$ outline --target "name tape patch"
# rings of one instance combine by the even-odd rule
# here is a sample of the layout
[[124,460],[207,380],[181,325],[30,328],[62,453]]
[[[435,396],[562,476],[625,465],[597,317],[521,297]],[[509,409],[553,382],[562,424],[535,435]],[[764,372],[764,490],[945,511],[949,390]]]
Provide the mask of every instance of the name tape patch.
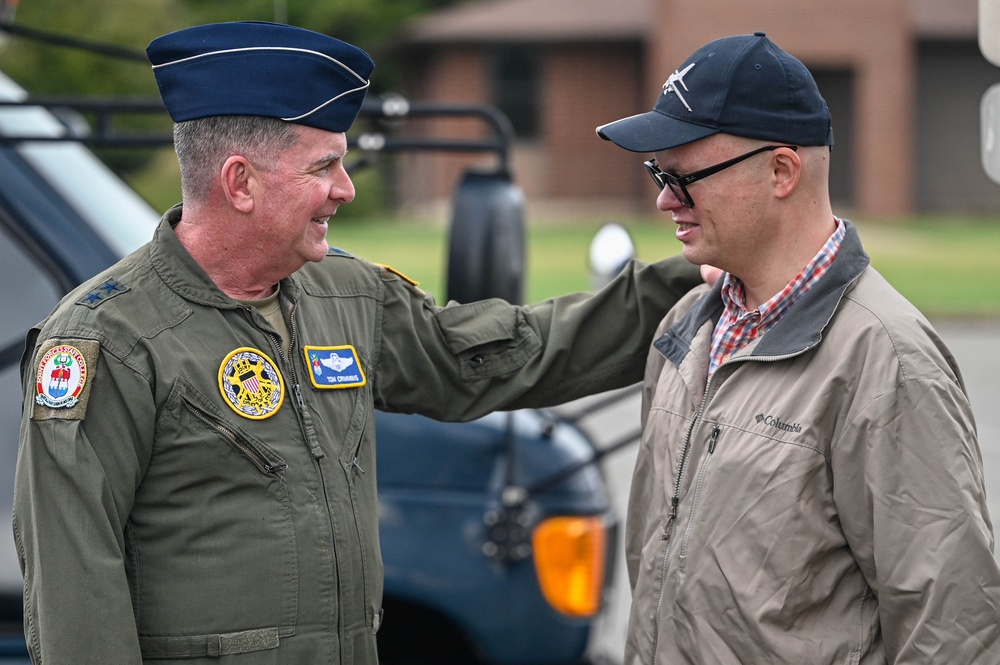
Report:
[[307,363],[310,369],[310,379],[313,386],[319,389],[339,389],[360,387],[366,385],[366,377],[355,348],[351,345],[339,346],[305,346],[304,351]]
[[221,363],[219,373],[219,389],[226,403],[238,414],[243,417],[256,420],[265,419],[275,414],[281,407],[285,393],[282,376],[273,360],[260,350],[247,347],[241,347],[231,352]]

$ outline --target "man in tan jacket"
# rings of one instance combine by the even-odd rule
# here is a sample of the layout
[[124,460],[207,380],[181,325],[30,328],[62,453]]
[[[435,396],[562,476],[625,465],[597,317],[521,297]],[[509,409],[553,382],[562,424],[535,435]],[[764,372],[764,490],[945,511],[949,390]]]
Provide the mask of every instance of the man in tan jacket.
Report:
[[661,191],[656,204],[672,216],[687,259],[727,271],[715,286],[696,289],[670,312],[655,335],[645,374],[643,441],[635,470],[627,527],[627,564],[634,593],[626,650],[628,663],[773,664],[1000,663],[1000,580],[987,506],[975,425],[958,366],[930,324],[870,266],[854,225],[833,215],[827,188],[833,136],[829,108],[803,64],[759,33],[719,39],[701,48],[668,77],[652,111],[601,126],[598,135],[634,152],[655,153],[646,165]]

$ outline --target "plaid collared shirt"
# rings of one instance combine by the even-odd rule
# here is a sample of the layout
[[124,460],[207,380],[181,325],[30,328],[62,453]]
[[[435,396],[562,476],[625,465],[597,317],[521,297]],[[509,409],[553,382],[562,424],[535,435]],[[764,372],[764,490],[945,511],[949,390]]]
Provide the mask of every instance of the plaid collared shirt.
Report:
[[845,234],[845,225],[837,218],[837,228],[817,254],[790,283],[768,301],[752,311],[746,311],[745,287],[741,280],[727,273],[724,277],[721,293],[725,307],[721,317],[714,330],[708,375],[709,379],[724,361],[765,333],[784,315],[797,299],[807,292],[827,271],[835,258]]

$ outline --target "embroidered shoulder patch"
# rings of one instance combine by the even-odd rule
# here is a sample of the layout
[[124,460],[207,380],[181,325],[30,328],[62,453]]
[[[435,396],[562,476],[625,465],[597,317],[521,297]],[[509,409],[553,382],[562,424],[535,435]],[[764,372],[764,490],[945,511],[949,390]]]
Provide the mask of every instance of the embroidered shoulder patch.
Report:
[[76,304],[87,306],[93,309],[104,302],[116,296],[130,291],[130,288],[123,284],[113,277],[109,277],[103,284],[95,287],[82,297],[76,301]]
[[260,350],[242,346],[230,353],[221,363],[218,378],[220,391],[226,403],[238,414],[243,417],[256,420],[265,419],[275,414],[280,408],[283,402],[285,392],[282,377],[272,359]]
[[310,378],[313,386],[320,389],[339,389],[360,387],[366,385],[366,378],[356,350],[351,344],[340,346],[305,346],[304,351],[307,363],[310,369]]
[[82,420],[86,414],[91,384],[89,380],[96,370],[99,354],[99,342],[92,340],[53,340],[45,342],[39,349],[35,364],[35,394],[31,409],[30,417],[35,420],[59,419]]

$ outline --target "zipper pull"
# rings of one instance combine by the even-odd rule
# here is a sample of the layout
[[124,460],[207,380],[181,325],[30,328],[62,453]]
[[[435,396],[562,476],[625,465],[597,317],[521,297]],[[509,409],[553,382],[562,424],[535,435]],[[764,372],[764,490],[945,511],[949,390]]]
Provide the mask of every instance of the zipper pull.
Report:
[[679,498],[675,496],[671,498],[671,508],[666,525],[665,525],[663,533],[661,536],[661,540],[669,540],[670,530],[673,522],[676,518],[678,512]]
[[720,425],[714,425],[710,438],[708,450],[709,454],[714,453],[718,440],[721,429]]
[[296,400],[297,405],[299,406],[300,410],[304,410],[305,406],[304,399],[302,395],[300,385],[295,383],[292,387],[292,390]]
[[362,475],[366,475],[364,470],[360,465],[357,457],[355,457],[352,462],[352,467],[356,468]]

